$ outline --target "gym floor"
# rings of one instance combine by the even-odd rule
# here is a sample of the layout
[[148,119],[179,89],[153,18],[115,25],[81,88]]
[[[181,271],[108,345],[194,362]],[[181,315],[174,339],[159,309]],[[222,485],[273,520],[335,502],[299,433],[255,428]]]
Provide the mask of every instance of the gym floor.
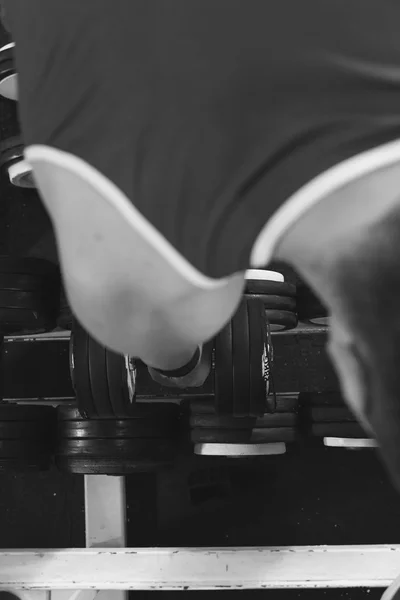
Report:
[[[247,465],[221,460],[217,463],[199,457],[189,462],[183,461],[172,471],[159,475],[140,475],[127,477],[128,545],[133,546],[206,546],[400,543],[400,502],[373,451],[352,452],[321,448],[272,457],[260,464],[256,460]],[[83,477],[69,476],[54,470],[40,475],[0,475],[0,548],[42,547],[84,547]],[[56,260],[56,250],[50,223],[34,191],[13,189],[2,176],[0,182],[0,254],[35,256]],[[324,351],[325,334],[291,333],[275,337],[276,368],[275,374],[277,392],[320,391],[338,390],[338,383]],[[274,594],[274,598],[368,598],[372,600],[381,596],[381,589],[350,590],[256,591],[249,593],[254,599]],[[214,598],[217,592],[196,592],[196,598]],[[217,594],[239,596],[240,592],[223,591]],[[169,600],[174,592],[163,592],[165,600]],[[153,596],[161,592],[150,592]]]

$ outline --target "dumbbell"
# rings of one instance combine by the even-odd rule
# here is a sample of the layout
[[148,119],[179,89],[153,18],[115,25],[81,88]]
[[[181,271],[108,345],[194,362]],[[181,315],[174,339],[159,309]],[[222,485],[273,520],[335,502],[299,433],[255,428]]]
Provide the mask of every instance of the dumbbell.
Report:
[[212,399],[187,399],[184,404],[186,415],[185,421],[191,443],[195,454],[208,456],[243,457],[282,454],[286,453],[286,443],[295,442],[298,438],[297,407],[298,403],[297,394],[284,394],[276,396],[276,405],[274,414],[268,413],[258,417],[235,417],[217,415]]
[[178,405],[166,402],[152,403],[137,402],[131,411],[130,418],[120,419],[85,419],[75,407],[58,407],[58,416],[56,465],[59,469],[71,473],[84,474],[125,475],[133,473],[155,471],[173,466],[179,447],[180,427],[180,409]]
[[60,278],[59,270],[55,265],[45,260],[30,257],[24,258],[14,258],[7,256],[0,256],[0,334],[4,335],[38,333],[50,331],[55,327],[58,310]]
[[279,329],[297,324],[295,309],[295,286],[285,283],[281,274],[266,271],[258,274],[258,278],[254,278],[254,270],[252,279],[248,279],[244,296],[233,318],[216,337],[213,343],[213,362],[210,375],[202,387],[182,389],[166,388],[154,382],[147,370],[141,363],[107,350],[91,337],[74,318],[70,343],[71,374],[79,409],[88,418],[104,418],[129,416],[136,398],[214,397],[216,413],[235,416],[260,416],[273,409],[273,398],[269,395],[272,360],[272,346],[270,328],[274,326]]

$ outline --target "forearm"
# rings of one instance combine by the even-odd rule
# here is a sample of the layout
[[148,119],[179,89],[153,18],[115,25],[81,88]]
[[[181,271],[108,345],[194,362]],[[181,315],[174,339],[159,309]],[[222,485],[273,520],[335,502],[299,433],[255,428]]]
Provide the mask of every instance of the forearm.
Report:
[[131,343],[132,349],[129,353],[139,358],[148,366],[156,369],[169,370],[174,370],[179,368],[188,363],[193,356],[199,344],[203,340],[196,342],[183,338],[176,329],[166,319],[159,315],[149,314],[144,320],[142,316],[140,325],[134,319],[131,325],[131,330],[130,339],[135,339],[135,344]]

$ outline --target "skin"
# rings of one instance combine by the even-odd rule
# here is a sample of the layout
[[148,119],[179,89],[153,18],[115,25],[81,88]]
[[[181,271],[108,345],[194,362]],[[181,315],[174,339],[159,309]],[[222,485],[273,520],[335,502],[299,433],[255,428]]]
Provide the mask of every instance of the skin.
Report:
[[395,165],[375,172],[355,182],[326,199],[296,223],[282,240],[275,252],[278,258],[291,264],[309,284],[329,309],[332,316],[327,351],[338,374],[344,396],[350,407],[363,425],[379,441],[380,451],[393,484],[400,492],[400,453],[397,447],[400,431],[400,404],[397,399],[400,386],[400,322],[398,306],[400,295],[400,277],[397,258],[400,254],[400,197],[399,193],[400,167]]

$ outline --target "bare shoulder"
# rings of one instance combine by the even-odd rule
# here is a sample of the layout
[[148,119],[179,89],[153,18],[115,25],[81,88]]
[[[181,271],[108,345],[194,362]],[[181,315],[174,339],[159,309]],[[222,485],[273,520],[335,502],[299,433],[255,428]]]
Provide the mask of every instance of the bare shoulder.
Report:
[[244,285],[244,273],[237,273],[223,279],[212,279],[199,272],[136,210],[134,206],[114,184],[85,162],[71,155],[50,148],[37,146],[30,149],[28,155],[42,199],[55,228],[64,280],[70,301],[76,313],[87,326],[103,330],[105,337],[110,327],[106,324],[111,322],[113,331],[119,330],[131,319],[150,325],[151,316],[162,313],[176,329],[191,330],[194,336],[208,338],[215,334],[232,315],[240,299]]

